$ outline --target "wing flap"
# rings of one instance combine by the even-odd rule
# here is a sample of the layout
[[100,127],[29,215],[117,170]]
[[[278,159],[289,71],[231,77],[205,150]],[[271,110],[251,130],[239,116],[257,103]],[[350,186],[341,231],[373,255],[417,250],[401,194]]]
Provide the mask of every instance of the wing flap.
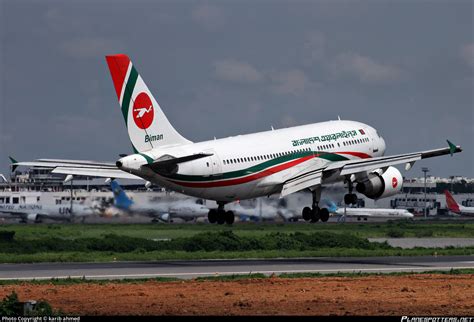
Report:
[[280,195],[280,199],[288,195],[299,191],[308,188],[316,186],[321,184],[322,175],[323,171],[322,169],[318,169],[310,172],[307,172],[303,174],[293,178],[289,180],[284,184]]

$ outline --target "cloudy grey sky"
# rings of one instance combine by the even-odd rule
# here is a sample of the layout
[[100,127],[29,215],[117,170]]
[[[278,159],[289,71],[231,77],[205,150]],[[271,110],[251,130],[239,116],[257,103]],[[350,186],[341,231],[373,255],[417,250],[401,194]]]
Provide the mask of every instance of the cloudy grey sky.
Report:
[[104,57],[112,53],[127,53],[175,127],[187,138],[197,141],[265,130],[271,126],[284,127],[340,118],[362,121],[379,129],[388,144],[387,154],[403,153],[444,146],[448,137],[466,150],[453,158],[445,157],[419,162],[406,176],[421,176],[420,166],[429,166],[433,174],[442,176],[457,175],[474,176],[474,156],[473,152],[474,70],[473,1],[262,1],[38,1],[0,0],[0,172],[8,172],[8,154],[25,161],[43,157],[106,160],[116,161],[119,153],[131,153],[131,148]]

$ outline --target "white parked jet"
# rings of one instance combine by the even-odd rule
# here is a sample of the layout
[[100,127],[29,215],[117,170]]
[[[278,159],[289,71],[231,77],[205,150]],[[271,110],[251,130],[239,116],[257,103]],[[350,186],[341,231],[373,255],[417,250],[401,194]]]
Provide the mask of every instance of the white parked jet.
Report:
[[[115,89],[133,148],[135,153],[121,158],[115,164],[85,161],[41,159],[34,162],[19,162],[14,165],[52,167],[54,173],[94,176],[110,178],[141,178],[172,190],[196,197],[217,201],[218,208],[210,210],[208,216],[210,222],[233,221],[234,213],[224,210],[225,204],[232,201],[259,197],[279,193],[281,197],[308,188],[314,193],[312,203],[303,209],[303,216],[326,222],[329,216],[328,208],[319,208],[322,185],[343,181],[348,182],[349,192],[344,199],[347,204],[356,203],[357,197],[353,192],[353,186],[359,192],[370,198],[376,199],[395,195],[402,187],[402,175],[393,165],[404,164],[407,171],[417,160],[461,152],[461,148],[448,141],[449,147],[384,157],[386,146],[384,140],[375,128],[361,122],[337,120],[206,141],[194,143],[181,136],[172,126],[129,58],[123,54],[106,56]],[[147,113],[140,113],[147,107]]]
[[196,201],[188,199],[182,200],[173,200],[175,201],[165,200],[152,204],[144,205],[140,205],[131,200],[119,184],[113,179],[110,184],[114,195],[114,206],[121,211],[131,215],[146,215],[165,222],[171,222],[173,219],[178,218],[187,221],[207,216],[209,209],[204,205],[196,203]]
[[73,203],[72,210],[70,205],[25,204],[0,204],[0,213],[7,213],[11,214],[11,217],[18,217],[25,223],[31,221],[38,223],[42,221],[42,219],[49,219],[63,221],[72,221],[80,218],[83,222],[86,216],[96,215],[95,211],[91,207],[80,204]]
[[347,207],[346,209],[342,208],[338,208],[334,202],[328,202],[328,208],[329,212],[340,217],[338,221],[344,221],[346,217],[354,217],[359,220],[363,219],[366,220],[369,218],[375,218],[398,219],[409,219],[415,216],[406,209],[376,208],[355,208]]
[[474,214],[474,207],[468,207],[460,205],[459,205],[447,189],[445,192],[446,201],[449,211],[459,215],[473,216]]

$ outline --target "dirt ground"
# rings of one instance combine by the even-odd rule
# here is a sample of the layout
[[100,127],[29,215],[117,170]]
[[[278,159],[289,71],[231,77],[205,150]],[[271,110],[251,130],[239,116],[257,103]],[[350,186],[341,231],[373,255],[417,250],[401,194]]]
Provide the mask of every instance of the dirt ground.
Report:
[[0,286],[1,299],[15,289],[21,301],[32,299],[46,299],[53,307],[69,314],[88,315],[470,315],[474,315],[474,275],[435,275],[415,274],[402,276],[336,277],[312,278],[294,278],[288,279],[276,277],[265,279],[250,279],[235,281],[197,281],[161,282],[151,281],[136,283],[108,283],[101,285],[93,283],[86,283],[56,286],[52,284],[35,285],[26,282],[20,285],[8,285]]

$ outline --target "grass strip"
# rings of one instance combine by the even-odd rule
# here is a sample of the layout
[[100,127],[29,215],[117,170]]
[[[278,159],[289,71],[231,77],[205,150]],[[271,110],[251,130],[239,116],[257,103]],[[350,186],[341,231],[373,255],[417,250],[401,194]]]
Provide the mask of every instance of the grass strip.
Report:
[[[223,282],[228,281],[235,281],[251,279],[292,278],[318,278],[337,277],[352,278],[378,276],[386,277],[391,276],[424,275],[436,274],[439,275],[474,275],[474,269],[452,269],[446,271],[442,270],[438,270],[418,272],[390,272],[386,273],[374,272],[362,272],[324,273],[287,273],[271,276],[263,274],[223,275],[203,277],[195,278],[188,281],[196,281],[200,282],[211,281]],[[102,285],[113,284],[140,284],[150,282],[186,282],[185,280],[171,277],[158,277],[156,278],[118,279],[111,279],[103,280],[80,278],[50,279],[34,280],[0,280],[0,286],[15,285],[59,285],[92,284]]]

